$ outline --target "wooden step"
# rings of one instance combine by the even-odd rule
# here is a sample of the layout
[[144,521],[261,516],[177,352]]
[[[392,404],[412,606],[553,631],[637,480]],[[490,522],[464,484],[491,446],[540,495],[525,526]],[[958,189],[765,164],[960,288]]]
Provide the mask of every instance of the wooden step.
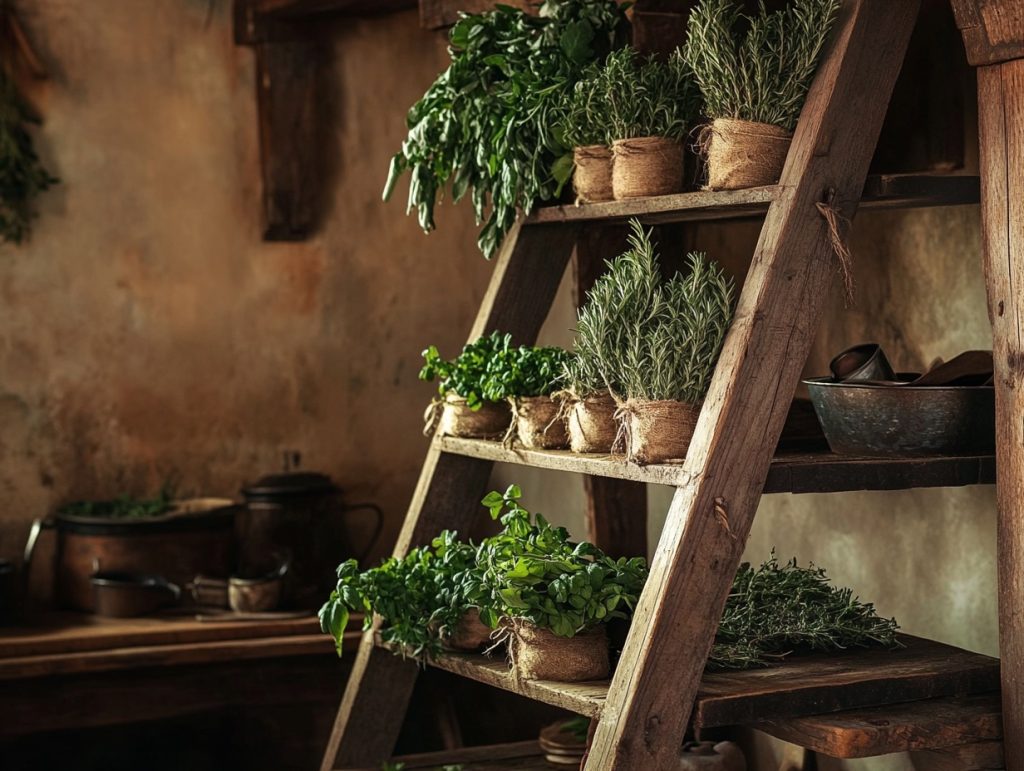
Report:
[[[540,207],[526,220],[526,224],[585,222],[617,223],[634,217],[647,224],[687,221],[705,221],[763,216],[779,193],[779,186],[767,186],[733,191],[697,191],[664,196],[587,204]],[[979,203],[980,197],[980,177],[963,175],[876,175],[868,178],[859,209],[888,209],[930,207]]]
[[[869,458],[838,455],[824,451],[808,453],[780,453],[773,460],[764,489],[764,493],[801,493],[867,490],[891,490],[917,488],[993,484],[995,477],[995,459],[992,455],[938,456],[922,458]],[[451,437],[441,437],[435,440],[442,452],[488,460],[569,472],[673,486],[686,485],[687,476],[681,463],[640,466],[626,462],[624,456],[585,454],[578,454],[562,450],[531,450],[504,447],[501,442]]]
[[[957,752],[962,752],[961,745],[970,742],[989,742],[1002,738],[1001,702],[999,692],[981,695],[936,699],[857,710],[786,719],[774,719],[760,722],[753,727],[778,738],[834,758],[846,759],[872,757],[899,752],[957,748]],[[991,754],[991,743],[982,747]]]
[[[444,766],[457,766],[463,771],[550,771],[550,766],[546,765],[543,754],[537,741],[519,742],[463,748],[395,757],[391,762],[396,765],[400,764],[405,771],[413,771],[417,769],[438,769]],[[380,771],[381,765],[356,769],[336,769],[336,771]]]
[[[832,655],[817,654],[794,656],[778,665],[743,671],[711,671],[704,674],[693,712],[692,724],[695,729],[760,723],[764,715],[796,717],[919,700],[993,692],[999,687],[999,660],[921,638],[900,636],[906,647],[896,650],[854,650]],[[518,680],[512,676],[503,658],[469,654],[449,654],[429,663],[434,666],[539,701],[591,717],[601,716],[609,684],[606,680],[582,683]]]

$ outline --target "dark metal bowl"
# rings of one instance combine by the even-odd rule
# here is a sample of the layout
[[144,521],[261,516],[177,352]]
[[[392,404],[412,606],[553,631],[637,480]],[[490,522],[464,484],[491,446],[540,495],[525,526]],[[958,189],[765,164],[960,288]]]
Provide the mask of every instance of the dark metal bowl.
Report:
[[816,413],[833,452],[844,454],[895,457],[978,454],[993,453],[995,444],[995,416],[994,389],[990,386],[941,386],[881,385],[837,382],[828,377],[804,380]]

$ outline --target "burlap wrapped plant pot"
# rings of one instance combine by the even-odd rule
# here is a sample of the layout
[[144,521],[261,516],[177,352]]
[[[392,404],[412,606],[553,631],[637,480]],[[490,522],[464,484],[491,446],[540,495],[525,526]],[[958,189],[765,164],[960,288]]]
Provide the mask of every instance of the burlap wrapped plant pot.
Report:
[[606,631],[603,625],[577,634],[570,638],[557,636],[552,632],[524,622],[512,622],[509,651],[515,677],[525,680],[552,680],[566,682],[577,682],[606,679],[610,673],[609,646]]
[[721,118],[715,120],[706,130],[702,144],[706,149],[708,172],[708,190],[731,190],[777,184],[787,157],[793,134],[782,128],[769,124]]
[[523,447],[530,449],[563,449],[568,447],[569,439],[560,401],[548,396],[540,397],[519,397],[514,400],[512,406],[514,424],[518,441]]
[[700,406],[672,400],[646,401],[641,400],[627,400],[615,414],[621,424],[625,438],[627,459],[639,465],[643,465],[684,460],[700,413]]
[[463,615],[455,629],[445,636],[443,640],[445,647],[459,651],[478,651],[490,644],[492,630],[480,620],[479,610],[473,607]]
[[612,189],[616,200],[672,194],[683,190],[683,144],[678,141],[661,137],[641,137],[637,138],[616,140],[613,145]]
[[612,150],[605,145],[588,145],[588,146],[574,148],[574,158],[575,168],[573,176],[573,185],[576,195],[576,203],[582,203],[608,201],[613,199],[612,180]]
[[567,419],[570,449],[577,453],[609,453],[613,451],[618,431],[615,419],[616,403],[608,392],[597,392],[581,399],[571,400],[567,409]]
[[442,434],[456,437],[497,439],[504,436],[511,422],[511,410],[507,403],[484,402],[478,410],[471,410],[463,398],[449,393],[443,401],[439,430]]

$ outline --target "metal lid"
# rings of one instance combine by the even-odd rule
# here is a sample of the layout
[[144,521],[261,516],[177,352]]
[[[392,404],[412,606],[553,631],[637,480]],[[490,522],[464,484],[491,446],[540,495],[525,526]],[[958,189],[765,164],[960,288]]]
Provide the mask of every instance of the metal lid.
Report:
[[328,475],[316,472],[291,472],[267,475],[260,479],[253,485],[243,488],[242,493],[247,500],[262,500],[337,493],[339,489]]

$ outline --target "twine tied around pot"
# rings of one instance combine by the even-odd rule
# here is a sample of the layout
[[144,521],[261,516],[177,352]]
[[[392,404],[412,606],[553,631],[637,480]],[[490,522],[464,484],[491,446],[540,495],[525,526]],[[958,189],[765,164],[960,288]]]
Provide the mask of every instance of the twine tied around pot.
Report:
[[606,629],[603,625],[581,631],[571,638],[557,636],[549,630],[541,628],[522,618],[508,618],[503,621],[499,634],[492,637],[508,644],[508,655],[513,678],[518,681],[527,680],[554,680],[566,682],[577,682],[606,679],[610,672],[609,645]]
[[840,210],[835,204],[836,194],[835,188],[829,188],[827,200],[816,202],[816,208],[825,220],[829,230],[829,239],[833,250],[839,261],[839,267],[843,281],[846,307],[853,303],[855,291],[855,284],[852,272],[852,256],[848,243],[847,236],[851,222]]
[[682,191],[683,169],[683,144],[679,141],[663,137],[639,137],[615,140],[613,144],[612,188],[615,200],[672,194]]
[[567,427],[570,449],[576,453],[613,453],[622,449],[617,442],[617,431],[614,415],[616,406],[614,394],[609,390],[581,396],[570,389],[554,395],[562,399],[563,413]]
[[706,190],[731,190],[770,185],[778,182],[787,157],[793,134],[777,125],[727,118],[717,118],[711,124],[701,127],[694,150],[707,160],[707,181]]
[[528,449],[564,449],[568,444],[568,436],[565,424],[564,401],[559,392],[550,396],[528,397],[509,397],[512,414],[512,419],[502,443],[507,448],[512,448],[517,438],[522,446]]
[[629,399],[619,402],[615,415],[619,425],[619,435],[625,444],[627,460],[642,465],[684,460],[702,407],[673,400],[650,400]]
[[609,147],[602,145],[590,145],[574,148],[573,152],[575,168],[573,175],[573,186],[576,193],[576,204],[613,200],[612,177],[612,152]]

